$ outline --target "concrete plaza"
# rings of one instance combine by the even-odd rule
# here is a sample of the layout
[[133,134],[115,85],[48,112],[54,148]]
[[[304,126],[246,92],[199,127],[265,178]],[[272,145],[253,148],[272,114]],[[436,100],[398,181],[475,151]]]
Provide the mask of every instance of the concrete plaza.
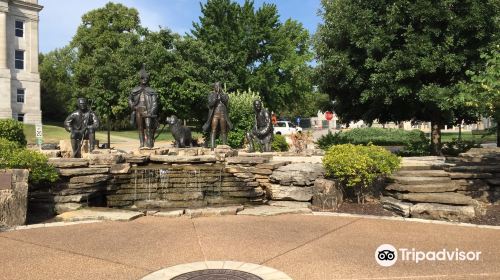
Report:
[[[144,217],[128,222],[104,222],[56,227],[27,229],[0,233],[0,279],[139,279],[157,270],[180,264],[204,261],[236,261],[259,264],[279,270],[296,279],[500,279],[500,229],[493,227],[470,227],[447,224],[438,224],[365,218],[303,215],[282,215],[267,217],[239,216],[204,217],[191,219],[187,218]],[[451,251],[481,251],[480,259],[476,261],[403,261],[400,257],[393,267],[381,267],[375,260],[375,251],[378,246],[386,243],[391,244],[398,248],[413,248],[417,251],[439,251],[445,249]]]

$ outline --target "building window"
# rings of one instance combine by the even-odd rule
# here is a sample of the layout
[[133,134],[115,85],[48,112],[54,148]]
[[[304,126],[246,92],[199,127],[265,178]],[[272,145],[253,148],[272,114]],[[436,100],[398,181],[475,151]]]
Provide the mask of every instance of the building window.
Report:
[[15,69],[20,69],[20,70],[24,69],[24,51],[22,50],[15,50]]
[[25,89],[17,89],[17,102],[20,103],[24,103],[25,101]]
[[17,113],[17,120],[20,122],[24,122],[24,118],[25,114],[23,114],[19,113],[18,115]]
[[22,21],[16,20],[15,23],[15,36],[18,37],[23,37],[24,35],[24,22]]

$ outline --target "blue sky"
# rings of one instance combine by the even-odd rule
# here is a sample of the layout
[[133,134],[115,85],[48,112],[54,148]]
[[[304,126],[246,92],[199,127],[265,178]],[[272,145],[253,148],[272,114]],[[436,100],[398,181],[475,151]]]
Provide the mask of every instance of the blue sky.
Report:
[[[81,21],[81,16],[90,10],[104,6],[110,0],[39,0],[39,4],[45,7],[40,13],[40,52],[46,53],[57,48],[61,48],[68,44]],[[166,27],[177,33],[183,34],[190,31],[193,21],[198,21],[200,15],[200,0],[114,0],[129,7],[134,7],[140,12],[141,24],[153,30],[157,30],[159,26]],[[255,7],[260,7],[264,2],[276,4],[281,17],[281,21],[291,18],[299,21],[309,30],[311,34],[315,32],[317,26],[320,22],[320,18],[317,14],[320,7],[320,0],[255,0]],[[245,0],[236,0],[241,3]]]

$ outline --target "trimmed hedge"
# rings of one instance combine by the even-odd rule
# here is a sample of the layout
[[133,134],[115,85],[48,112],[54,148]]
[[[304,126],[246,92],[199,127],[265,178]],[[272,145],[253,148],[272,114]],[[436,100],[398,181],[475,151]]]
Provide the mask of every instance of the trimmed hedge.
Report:
[[332,145],[345,144],[349,143],[359,145],[367,145],[370,143],[374,145],[385,146],[408,146],[409,144],[422,143],[427,143],[428,141],[423,132],[419,130],[413,130],[409,131],[401,129],[368,128],[357,128],[351,130],[339,132],[334,134],[330,132],[326,135],[323,136],[318,139],[317,144],[320,148],[325,150]]
[[29,176],[29,180],[31,183],[50,182],[54,182],[59,178],[55,168],[47,163],[48,158],[44,155],[36,151],[25,149],[15,142],[2,138],[0,138],[0,168],[11,169],[27,169],[30,171]]
[[399,157],[391,153],[382,147],[370,145],[365,146],[361,145],[345,144],[331,146],[328,150],[323,158],[323,165],[326,171],[326,175],[338,179],[344,185],[349,188],[354,188],[358,198],[358,202],[363,201],[368,189],[378,177],[389,175],[400,167],[401,160]]
[[25,147],[27,143],[26,138],[23,131],[23,123],[16,120],[10,119],[0,119],[0,138],[2,138],[18,143],[20,146]]

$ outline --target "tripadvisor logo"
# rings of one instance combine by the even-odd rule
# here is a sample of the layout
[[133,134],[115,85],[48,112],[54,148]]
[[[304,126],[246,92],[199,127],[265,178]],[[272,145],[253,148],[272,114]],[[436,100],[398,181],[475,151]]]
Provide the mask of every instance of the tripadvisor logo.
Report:
[[450,250],[444,249],[437,251],[420,251],[413,248],[410,249],[406,248],[402,248],[396,249],[392,244],[381,244],[375,251],[375,259],[378,264],[385,267],[389,267],[395,264],[398,260],[403,261],[408,261],[418,263],[422,261],[479,261],[481,253],[480,251],[463,251],[457,248]]

